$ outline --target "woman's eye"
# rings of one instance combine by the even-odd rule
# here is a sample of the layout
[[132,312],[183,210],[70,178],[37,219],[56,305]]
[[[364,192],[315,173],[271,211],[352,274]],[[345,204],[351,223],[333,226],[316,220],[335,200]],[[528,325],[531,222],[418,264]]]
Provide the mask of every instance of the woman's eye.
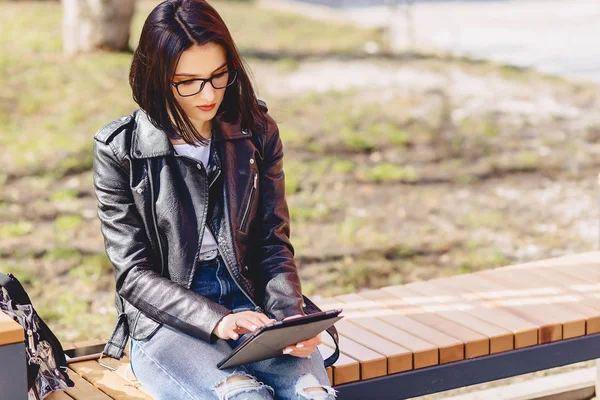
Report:
[[186,81],[180,82],[180,85],[185,86],[189,86],[195,83],[194,82],[193,80],[189,80],[191,81]]

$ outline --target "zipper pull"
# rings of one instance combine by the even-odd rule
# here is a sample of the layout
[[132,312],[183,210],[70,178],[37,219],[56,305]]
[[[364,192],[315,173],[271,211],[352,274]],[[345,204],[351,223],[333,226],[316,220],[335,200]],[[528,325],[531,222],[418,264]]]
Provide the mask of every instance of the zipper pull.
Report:
[[33,331],[30,329],[27,330],[27,331],[29,346],[31,353],[35,356],[37,352],[37,350],[35,347],[35,345],[33,337]]
[[253,186],[255,190],[257,187],[257,173],[255,173],[254,176]]

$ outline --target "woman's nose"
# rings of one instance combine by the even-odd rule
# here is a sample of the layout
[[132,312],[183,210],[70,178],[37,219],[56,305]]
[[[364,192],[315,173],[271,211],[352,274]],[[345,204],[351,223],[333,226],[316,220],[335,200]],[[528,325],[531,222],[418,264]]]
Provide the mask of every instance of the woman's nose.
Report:
[[203,100],[205,104],[212,104],[211,102],[214,100],[215,96],[215,90],[210,83],[207,83],[204,87],[202,91],[201,90],[200,95]]

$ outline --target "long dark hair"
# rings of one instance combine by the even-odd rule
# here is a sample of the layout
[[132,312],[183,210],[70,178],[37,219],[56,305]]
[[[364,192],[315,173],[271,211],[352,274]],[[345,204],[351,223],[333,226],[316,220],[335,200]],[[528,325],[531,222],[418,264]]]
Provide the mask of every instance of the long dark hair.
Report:
[[201,45],[212,42],[222,45],[225,49],[229,68],[236,67],[238,71],[236,82],[225,89],[224,97],[216,115],[225,123],[240,123],[242,128],[261,133],[266,131],[267,122],[259,107],[255,94],[243,61],[227,27],[217,11],[204,0],[166,0],[155,7],[146,20],[141,33],[139,44],[133,55],[129,78],[134,100],[148,115],[153,124],[172,138],[181,138],[188,143],[198,142],[207,143],[195,128],[175,99],[171,86],[178,60],[183,52],[195,44]]

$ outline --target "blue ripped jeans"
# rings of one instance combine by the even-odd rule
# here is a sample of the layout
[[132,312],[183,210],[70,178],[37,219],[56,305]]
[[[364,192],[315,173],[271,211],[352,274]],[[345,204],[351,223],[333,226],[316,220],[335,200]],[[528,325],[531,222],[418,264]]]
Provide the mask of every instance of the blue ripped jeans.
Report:
[[[163,324],[149,337],[143,340],[130,339],[130,364],[133,373],[155,400],[201,400],[216,399],[220,400],[307,399],[317,399],[330,400],[335,399],[335,391],[331,386],[325,370],[322,355],[317,348],[308,358],[303,358],[287,355],[219,370],[216,365],[251,333],[243,334],[236,340],[218,340],[212,344],[186,334]],[[255,309],[253,303],[243,294],[230,275],[221,256],[208,260],[197,261],[196,272],[190,289],[236,312]],[[229,380],[232,375],[238,376]]]

